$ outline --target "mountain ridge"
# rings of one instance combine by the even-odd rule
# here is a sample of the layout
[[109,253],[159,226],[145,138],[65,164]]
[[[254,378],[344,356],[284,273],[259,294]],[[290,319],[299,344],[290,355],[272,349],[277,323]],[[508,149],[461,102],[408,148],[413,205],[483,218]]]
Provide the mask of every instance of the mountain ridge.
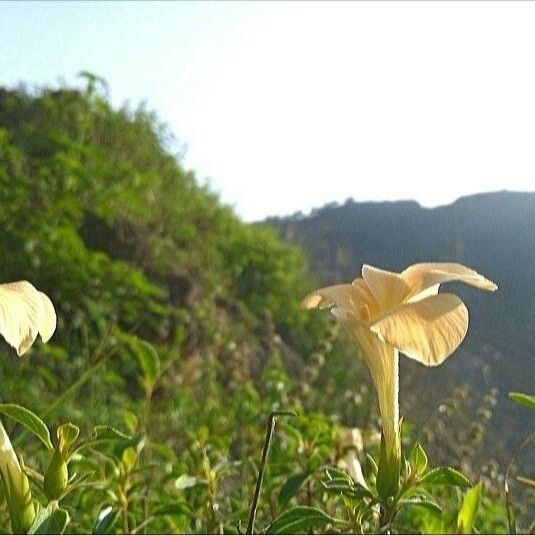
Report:
[[511,190],[504,188],[503,189],[480,192],[458,196],[454,201],[432,206],[426,206],[417,200],[409,198],[397,199],[373,200],[356,200],[353,196],[348,197],[343,201],[330,201],[319,207],[313,207],[306,213],[300,210],[286,214],[278,214],[270,215],[252,222],[254,224],[260,224],[272,221],[294,219],[304,219],[316,216],[320,212],[326,210],[335,209],[348,204],[358,204],[359,206],[396,205],[401,205],[414,206],[419,209],[433,211],[467,201],[478,200],[499,195],[512,196],[535,196],[535,192],[527,191]]

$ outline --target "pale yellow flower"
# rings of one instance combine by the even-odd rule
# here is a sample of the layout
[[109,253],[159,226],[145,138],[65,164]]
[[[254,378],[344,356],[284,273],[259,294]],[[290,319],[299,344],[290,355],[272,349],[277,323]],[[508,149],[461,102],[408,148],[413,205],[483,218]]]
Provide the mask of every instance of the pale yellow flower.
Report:
[[46,295],[36,289],[33,285],[26,281],[19,281],[10,283],[0,284],[0,333],[10,345],[16,349],[19,356],[25,353],[34,342],[39,333],[45,343],[50,339],[56,328],[56,314],[52,303]]
[[[343,284],[319,289],[306,296],[301,305],[308,309],[330,307],[334,315],[339,318],[357,343],[369,368],[378,396],[383,429],[384,447],[387,463],[399,466],[400,452],[398,396],[398,351],[428,366],[434,366],[443,362],[459,345],[465,337],[468,326],[468,309],[456,295],[445,293],[438,294],[439,284],[452,281],[460,281],[482,289],[493,291],[497,289],[496,285],[478,273],[460,264],[450,263],[423,263],[410,266],[401,273],[388,272],[368,265],[362,267],[362,278],[358,278],[350,284]],[[394,474],[392,474],[390,488],[383,491],[388,494],[394,492]]]

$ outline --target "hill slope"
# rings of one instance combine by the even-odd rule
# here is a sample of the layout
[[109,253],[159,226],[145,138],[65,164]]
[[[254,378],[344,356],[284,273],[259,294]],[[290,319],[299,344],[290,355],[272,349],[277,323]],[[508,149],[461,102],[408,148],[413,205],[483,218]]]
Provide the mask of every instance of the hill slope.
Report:
[[[169,362],[180,362],[169,369],[168,396],[188,372],[195,378],[213,354],[222,361],[221,382],[227,386],[233,373],[256,380],[273,352],[280,353],[289,368],[297,371],[326,331],[327,321],[299,310],[299,299],[310,287],[304,255],[296,248],[282,243],[271,229],[258,229],[242,223],[213,193],[197,184],[194,174],[184,169],[167,147],[172,146],[168,130],[147,110],[113,109],[95,88],[97,80],[90,77],[86,93],[68,89],[34,92],[0,89],[0,253],[2,257],[2,281],[26,279],[50,295],[58,310],[58,329],[50,346],[42,347],[37,356],[17,362],[9,356],[0,360],[0,373],[4,379],[2,395],[8,400],[16,391],[20,402],[33,406],[55,397],[89,368],[105,347],[135,335],[154,343]],[[81,396],[78,401],[82,406],[100,396],[112,422],[121,417],[121,405],[106,397],[125,399],[118,393],[128,389],[135,401],[141,394],[135,359],[125,357],[107,370],[104,380],[90,381],[91,396]],[[20,388],[20,377],[32,369],[35,393]],[[127,343],[113,349],[125,356]],[[101,416],[90,409],[86,414],[92,419]],[[68,417],[71,405],[63,405]],[[3,343],[0,351],[10,353]]]

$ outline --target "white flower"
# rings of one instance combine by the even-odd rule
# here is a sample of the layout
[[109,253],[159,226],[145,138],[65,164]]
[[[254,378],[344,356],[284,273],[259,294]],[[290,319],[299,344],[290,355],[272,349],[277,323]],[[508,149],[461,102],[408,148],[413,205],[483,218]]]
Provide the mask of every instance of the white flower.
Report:
[[19,281],[4,284],[0,284],[0,333],[10,345],[16,349],[19,356],[23,355],[33,343],[39,333],[44,343],[48,341],[54,333],[56,326],[56,314],[53,305],[48,296],[36,289],[33,285],[26,281]]
[[448,263],[423,263],[410,266],[401,273],[388,272],[368,265],[362,267],[362,278],[358,278],[351,283],[327,287],[314,291],[303,299],[302,306],[308,309],[329,307],[334,315],[342,322],[357,344],[369,368],[377,392],[382,422],[385,464],[392,468],[383,494],[392,495],[395,491],[401,451],[399,432],[398,371],[398,351],[428,366],[435,366],[441,363],[460,345],[468,330],[468,309],[457,296],[447,293],[438,294],[439,284],[452,281],[460,281],[481,289],[493,291],[497,289],[496,285],[478,273],[460,264]]

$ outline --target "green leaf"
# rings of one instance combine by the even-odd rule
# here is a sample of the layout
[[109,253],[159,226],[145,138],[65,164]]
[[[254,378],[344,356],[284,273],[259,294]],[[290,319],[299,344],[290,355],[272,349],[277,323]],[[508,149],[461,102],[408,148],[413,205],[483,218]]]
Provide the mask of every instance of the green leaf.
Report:
[[326,473],[330,480],[332,480],[336,478],[345,479],[349,482],[352,482],[352,479],[350,475],[345,471],[336,468],[328,467],[330,468],[326,468]]
[[107,506],[101,510],[97,518],[93,528],[92,533],[96,535],[101,534],[109,533],[112,529],[119,515],[120,511],[119,509],[115,509],[111,506]]
[[125,448],[122,454],[122,460],[123,464],[128,472],[132,471],[137,461],[138,456],[136,451],[132,446]]
[[180,476],[179,476],[175,482],[175,487],[180,490],[183,490],[197,485],[198,481],[197,477],[186,475],[188,474],[184,474]]
[[22,406],[15,404],[0,404],[0,413],[1,413],[13,419],[24,426],[31,432],[38,437],[49,450],[54,450],[50,437],[50,433],[46,425],[36,414]]
[[128,441],[133,439],[131,437],[112,427],[108,426],[98,425],[100,426],[95,426],[93,431],[95,439],[102,440],[121,440]]
[[424,494],[417,494],[403,499],[398,502],[402,506],[407,505],[411,505],[423,507],[433,513],[441,514],[442,510],[440,506],[430,497]]
[[68,452],[71,445],[75,442],[79,435],[79,428],[75,425],[71,423],[67,423],[62,425],[57,428],[58,448],[61,452]]
[[157,516],[173,515],[194,517],[193,513],[189,505],[185,502],[178,502],[175,503],[164,505],[157,507],[151,512],[152,515]]
[[468,534],[472,533],[474,523],[478,510],[482,494],[482,483],[480,482],[468,491],[465,496],[457,517],[457,532],[463,534]]
[[509,395],[510,399],[521,405],[529,408],[535,411],[535,396],[523,393],[517,392],[510,392]]
[[417,442],[414,446],[411,452],[410,457],[410,464],[414,472],[415,472],[419,475],[423,474],[427,468],[428,460],[427,456],[421,445]]
[[337,522],[337,521],[319,509],[311,507],[294,507],[281,514],[267,529],[267,534],[278,534],[282,533],[287,534],[305,533],[311,528],[325,525],[326,523]]
[[278,501],[280,505],[285,506],[289,501],[297,492],[302,485],[308,478],[308,474],[303,472],[303,473],[294,474],[288,478],[282,487],[279,493],[278,497]]
[[465,488],[470,487],[471,485],[470,481],[460,472],[450,467],[438,467],[427,472],[420,480],[422,484],[435,485],[442,485],[457,486]]
[[31,527],[28,532],[30,534],[48,534],[52,533],[63,534],[70,519],[68,512],[64,509],[58,507],[58,502],[54,500],[49,503],[46,507],[39,510]]
[[377,477],[378,469],[378,468],[377,464],[375,460],[370,454],[366,453],[366,457],[368,470],[369,470],[374,477]]
[[403,480],[410,476],[414,471],[408,459],[403,456],[402,455],[401,464],[400,462],[401,468],[400,478]]
[[144,340],[136,339],[135,343],[133,348],[143,373],[145,381],[149,389],[153,387],[160,374],[160,368],[161,368],[159,355],[154,346]]
[[353,485],[351,480],[349,480],[344,477],[336,477],[326,481],[321,481],[322,485],[328,490],[333,490],[336,492],[346,492],[350,493],[352,489]]
[[[336,471],[343,475],[340,477],[335,477],[326,481],[321,481],[322,486],[329,492],[352,498],[359,500],[365,497],[373,498],[373,494],[365,487],[349,478],[344,472]],[[329,469],[331,473],[335,471]]]

